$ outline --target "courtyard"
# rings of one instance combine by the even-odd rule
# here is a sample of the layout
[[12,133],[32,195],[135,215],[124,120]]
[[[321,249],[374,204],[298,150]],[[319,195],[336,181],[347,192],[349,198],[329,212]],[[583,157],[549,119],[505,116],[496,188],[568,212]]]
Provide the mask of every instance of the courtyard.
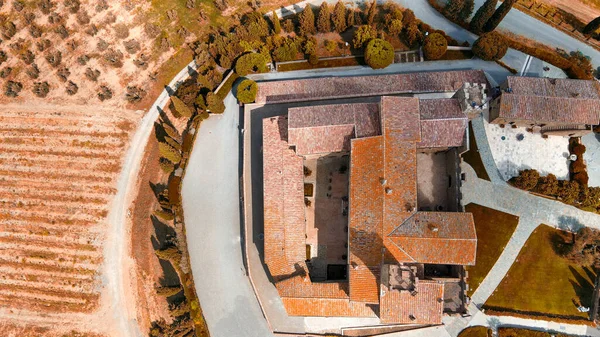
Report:
[[457,190],[452,182],[457,180],[457,170],[458,156],[455,150],[448,151],[431,153],[433,152],[417,153],[417,204],[420,211],[456,211],[458,203],[457,196]]
[[322,281],[346,278],[345,267],[347,263],[348,190],[349,186],[349,155],[331,155],[308,159],[304,160],[305,208],[307,257],[311,279],[315,281]]
[[495,163],[502,177],[506,181],[518,175],[519,171],[526,169],[535,169],[542,175],[553,174],[559,179],[563,180],[569,177],[568,161],[569,149],[568,151],[569,137],[551,136],[544,139],[540,133],[529,132],[525,127],[518,127],[514,128],[508,125],[502,127],[496,124],[490,124],[486,118],[484,122],[486,134]]

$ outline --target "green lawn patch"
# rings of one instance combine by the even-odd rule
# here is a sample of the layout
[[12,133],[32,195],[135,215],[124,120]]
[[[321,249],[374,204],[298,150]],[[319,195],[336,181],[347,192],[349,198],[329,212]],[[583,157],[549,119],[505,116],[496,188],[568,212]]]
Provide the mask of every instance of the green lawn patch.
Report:
[[478,178],[490,181],[489,175],[488,175],[479,153],[474,134],[471,124],[469,122],[469,144],[470,148],[467,152],[462,155],[462,159],[474,169]]
[[532,234],[522,249],[513,265],[496,290],[483,306],[496,311],[505,311],[534,316],[543,316],[561,319],[575,319],[580,320],[588,318],[588,313],[582,313],[577,310],[577,305],[591,306],[593,287],[595,277],[592,268],[576,265],[558,254],[563,247],[565,242],[571,242],[571,234],[542,224]]
[[469,274],[468,281],[469,288],[468,295],[471,296],[486,276],[496,262],[513,233],[518,223],[519,217],[475,204],[469,204],[465,207],[465,211],[473,213],[477,236],[477,242],[476,265],[466,267]]
[[469,327],[460,332],[461,333],[457,336],[460,337],[490,337],[492,336],[492,332],[489,328],[482,326],[475,326],[473,327]]
[[554,336],[555,337],[568,337],[572,335],[568,335],[559,333],[552,333],[541,331],[526,329],[514,328],[510,327],[504,328],[502,327],[498,329],[498,337],[550,337]]

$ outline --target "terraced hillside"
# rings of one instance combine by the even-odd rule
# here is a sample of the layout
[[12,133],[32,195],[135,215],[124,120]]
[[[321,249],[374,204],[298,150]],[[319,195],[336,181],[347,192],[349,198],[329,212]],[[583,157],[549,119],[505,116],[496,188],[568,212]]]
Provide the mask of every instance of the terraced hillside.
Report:
[[[105,221],[112,197],[116,191],[118,176],[128,142],[140,116],[136,111],[97,109],[88,106],[67,108],[12,106],[0,107],[0,307],[11,309],[24,321],[35,321],[35,317],[63,315],[65,323],[79,319],[97,311],[102,288],[101,271],[103,256],[102,244],[108,225]],[[0,326],[3,316],[0,312]]]

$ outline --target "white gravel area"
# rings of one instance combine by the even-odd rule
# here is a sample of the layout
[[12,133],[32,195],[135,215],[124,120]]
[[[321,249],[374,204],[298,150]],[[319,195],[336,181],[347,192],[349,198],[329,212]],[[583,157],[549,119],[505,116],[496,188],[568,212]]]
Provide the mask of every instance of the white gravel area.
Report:
[[542,138],[541,134],[527,132],[525,128],[513,128],[509,126],[502,128],[498,125],[489,123],[484,121],[486,133],[494,160],[503,178],[507,180],[518,175],[519,170],[532,168],[537,170],[543,175],[551,173],[557,176],[558,179],[568,179],[569,175],[568,164],[568,145],[569,141],[568,137],[550,136],[546,139]]
[[600,134],[591,133],[581,138],[582,142],[586,147],[586,151],[583,156],[586,163],[589,177],[588,186],[600,187]]

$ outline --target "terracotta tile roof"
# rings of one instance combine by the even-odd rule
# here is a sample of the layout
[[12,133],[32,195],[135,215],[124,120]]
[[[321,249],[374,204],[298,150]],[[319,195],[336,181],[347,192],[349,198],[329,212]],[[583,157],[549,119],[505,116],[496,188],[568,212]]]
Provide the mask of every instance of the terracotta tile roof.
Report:
[[378,103],[355,103],[351,104],[320,105],[288,109],[289,129],[337,125],[356,125],[356,137],[359,138],[373,136],[381,134],[380,128],[379,107]]
[[423,136],[421,142],[417,143],[417,147],[420,149],[436,148],[457,147],[464,145],[466,138],[466,132],[468,125],[468,119],[451,119],[443,120],[439,119],[433,120],[421,120],[421,133]]
[[576,99],[557,97],[546,97],[540,96],[520,95],[508,93],[503,93],[500,97],[499,117],[513,120],[534,121],[540,123],[560,122],[564,123],[597,125],[599,122],[600,100],[594,99]]
[[383,175],[383,138],[379,136],[369,138],[353,139],[350,160],[349,227],[349,243],[350,251],[349,264],[373,266],[379,265],[381,261],[383,206],[383,187],[380,180]]
[[378,306],[373,306],[372,304],[360,302],[354,302],[347,299],[304,298],[298,298],[284,297],[282,300],[287,312],[289,316],[304,316],[339,317],[378,317],[374,309]]
[[330,126],[307,127],[303,128],[289,129],[289,146],[295,145],[296,149],[296,155],[303,156],[315,154],[323,154],[346,151],[350,151],[350,140],[355,137],[354,129],[354,125],[328,125]]
[[507,83],[513,94],[520,95],[554,97],[567,98],[590,99],[600,99],[600,84],[593,80],[558,79],[527,77],[511,76],[507,76]]
[[371,103],[326,105],[292,108],[288,110],[289,126],[289,145],[296,145],[296,153],[302,156],[314,154],[350,151],[350,139],[372,136],[380,134],[379,108],[377,104]]
[[287,279],[279,281],[275,284],[278,291],[281,297],[295,297],[318,298],[341,298],[348,299],[349,287],[348,282],[312,282],[306,273],[306,276],[297,276]]
[[423,99],[419,100],[419,107],[420,117],[421,121],[425,120],[446,119],[467,119],[461,108],[458,100],[453,98],[447,98],[445,99]]
[[441,324],[443,311],[443,292],[444,288],[443,284],[435,281],[423,280],[419,280],[416,287],[417,292],[414,296],[408,291],[388,290],[382,292],[380,307],[380,317],[382,323],[401,323],[424,324]]
[[264,82],[260,82],[256,99],[256,103],[266,103],[291,102],[349,97],[370,96],[379,96],[404,93],[445,92],[458,90],[466,82],[488,84],[485,74],[479,70],[461,70],[457,71],[431,72],[396,74],[368,76],[340,77],[313,78]]
[[354,266],[350,265],[349,270],[350,298],[351,301],[372,303],[379,303],[379,295],[380,269],[379,265],[370,267],[362,265],[356,265]]
[[404,253],[402,257],[409,256],[414,262],[423,263],[469,265],[475,264],[477,242],[474,221],[471,213],[453,212],[418,212],[399,226],[389,235],[389,239]]

